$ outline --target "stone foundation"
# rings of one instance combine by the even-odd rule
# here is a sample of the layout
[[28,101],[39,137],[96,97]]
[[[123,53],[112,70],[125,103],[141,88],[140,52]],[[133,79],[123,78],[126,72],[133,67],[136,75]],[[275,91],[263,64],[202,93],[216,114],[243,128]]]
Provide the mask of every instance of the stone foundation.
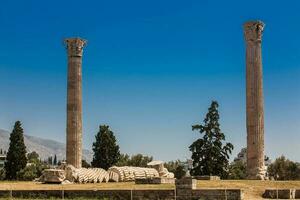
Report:
[[[237,189],[228,190],[222,189],[187,189],[182,188],[177,190],[169,189],[165,189],[131,190],[12,190],[0,190],[0,198],[12,199],[13,198],[36,199],[48,199],[52,198],[59,199],[73,199],[80,198],[84,199],[95,198],[99,199],[103,198],[107,198],[111,200],[116,200],[114,199],[123,200],[158,200],[156,199],[165,200],[184,200],[182,199],[191,200],[197,200],[201,199],[208,200],[243,200],[243,194],[241,190]],[[184,187],[187,187],[186,184],[183,184]]]
[[300,197],[300,190],[290,189],[266,189],[263,195],[263,198],[274,199],[299,199]]
[[193,176],[194,179],[199,180],[220,180],[220,177],[218,176]]
[[140,179],[136,179],[135,182],[137,184],[174,184],[175,182],[175,178],[168,178],[160,177],[156,177],[154,178]]

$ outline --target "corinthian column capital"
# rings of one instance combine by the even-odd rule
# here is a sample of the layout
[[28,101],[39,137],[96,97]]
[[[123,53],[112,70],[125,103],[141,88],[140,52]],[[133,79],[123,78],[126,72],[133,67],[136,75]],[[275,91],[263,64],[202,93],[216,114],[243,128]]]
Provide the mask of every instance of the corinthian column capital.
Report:
[[246,42],[261,42],[262,38],[262,35],[265,24],[261,21],[249,21],[244,24],[244,35]]
[[68,55],[68,56],[73,57],[82,57],[83,47],[86,46],[87,42],[86,40],[79,38],[68,38],[64,40],[64,44],[65,43]]

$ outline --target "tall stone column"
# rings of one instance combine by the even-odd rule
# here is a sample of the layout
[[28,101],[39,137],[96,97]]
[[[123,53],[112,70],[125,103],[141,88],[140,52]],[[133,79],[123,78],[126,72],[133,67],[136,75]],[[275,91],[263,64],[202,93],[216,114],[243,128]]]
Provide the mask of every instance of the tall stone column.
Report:
[[247,124],[247,174],[249,179],[264,179],[265,174],[264,159],[264,110],[263,87],[262,58],[261,51],[262,34],[264,27],[264,23],[260,21],[252,21],[244,23],[244,33],[246,44],[246,111],[247,115],[246,118]]
[[83,48],[86,44],[86,40],[78,38],[70,38],[64,40],[66,47],[68,55],[68,71],[67,94],[67,125],[66,129],[67,135],[67,141],[66,154],[67,164],[70,164],[77,168],[81,168],[82,156],[82,56]]

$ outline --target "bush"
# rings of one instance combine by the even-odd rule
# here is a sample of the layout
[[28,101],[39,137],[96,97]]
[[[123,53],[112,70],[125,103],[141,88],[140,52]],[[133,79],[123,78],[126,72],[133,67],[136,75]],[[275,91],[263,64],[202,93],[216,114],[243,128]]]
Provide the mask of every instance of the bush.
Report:
[[164,167],[167,168],[169,172],[173,172],[175,175],[175,172],[178,166],[180,165],[181,161],[179,160],[174,160],[176,161],[171,161],[164,163]]
[[17,178],[18,180],[27,181],[31,181],[35,179],[36,178],[38,178],[38,172],[36,167],[33,163],[32,165],[29,165],[24,168],[25,169],[20,170],[17,174]]
[[183,166],[181,165],[177,166],[177,167],[174,173],[175,178],[180,179],[185,176],[186,172]]
[[127,154],[122,154],[121,153],[120,158],[116,164],[116,166],[130,166],[143,167],[147,167],[147,163],[151,162],[153,159],[153,157],[151,156],[144,155],[140,154],[132,155],[131,157]]
[[273,163],[269,165],[268,170],[268,175],[276,180],[299,180],[300,178],[300,168],[299,163],[294,162],[287,159],[283,156],[277,158]]
[[246,179],[247,175],[246,174],[246,164],[244,162],[240,161],[236,161],[232,163],[231,163],[229,167],[229,175],[228,179]]
[[0,170],[0,180],[4,180],[5,178],[5,169],[3,168],[1,169]]

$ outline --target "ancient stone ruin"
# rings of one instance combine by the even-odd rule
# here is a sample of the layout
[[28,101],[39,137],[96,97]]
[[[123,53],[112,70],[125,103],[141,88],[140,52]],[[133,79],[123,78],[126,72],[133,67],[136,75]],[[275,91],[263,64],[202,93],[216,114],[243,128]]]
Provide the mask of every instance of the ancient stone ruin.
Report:
[[64,41],[66,45],[68,56],[68,73],[67,96],[67,130],[66,128],[67,136],[67,150],[66,155],[67,163],[72,165],[77,168],[81,168],[82,156],[82,59],[83,47],[86,45],[87,41],[80,38],[69,38]]
[[265,178],[264,155],[264,110],[263,87],[262,60],[261,51],[262,33],[265,26],[263,22],[259,21],[251,21],[244,24],[244,33],[246,44],[246,93],[247,133],[247,174],[249,179],[261,179],[261,180]]
[[[38,181],[48,183],[99,183],[111,181],[112,182],[125,182],[134,181],[138,179],[147,179],[151,180],[154,178],[165,178],[174,179],[174,174],[169,172],[167,177],[166,174],[161,174],[154,168],[146,168],[140,167],[124,166],[120,167],[114,166],[108,169],[107,171],[103,169],[99,168],[75,168],[74,166],[63,163],[59,169],[54,169],[44,170],[42,175]],[[167,172],[167,169],[163,168],[163,171]]]
[[[163,161],[154,161],[148,164],[152,168],[143,168],[126,166],[120,167],[111,166],[108,171],[98,168],[91,168],[87,169],[81,167],[82,155],[82,61],[83,49],[87,42],[83,39],[79,38],[67,38],[65,42],[68,55],[68,75],[67,98],[67,153],[66,151],[67,164],[59,169],[45,170],[41,180],[45,182],[62,182],[66,180],[70,182],[87,183],[95,183],[113,181],[117,182],[124,181],[133,181],[139,179],[167,178],[174,179],[174,174],[169,172],[163,165]],[[265,25],[260,21],[251,21],[244,24],[244,33],[246,44],[246,96],[247,130],[247,173],[249,179],[265,179],[264,153],[264,110],[263,93],[261,49],[262,33]]]

